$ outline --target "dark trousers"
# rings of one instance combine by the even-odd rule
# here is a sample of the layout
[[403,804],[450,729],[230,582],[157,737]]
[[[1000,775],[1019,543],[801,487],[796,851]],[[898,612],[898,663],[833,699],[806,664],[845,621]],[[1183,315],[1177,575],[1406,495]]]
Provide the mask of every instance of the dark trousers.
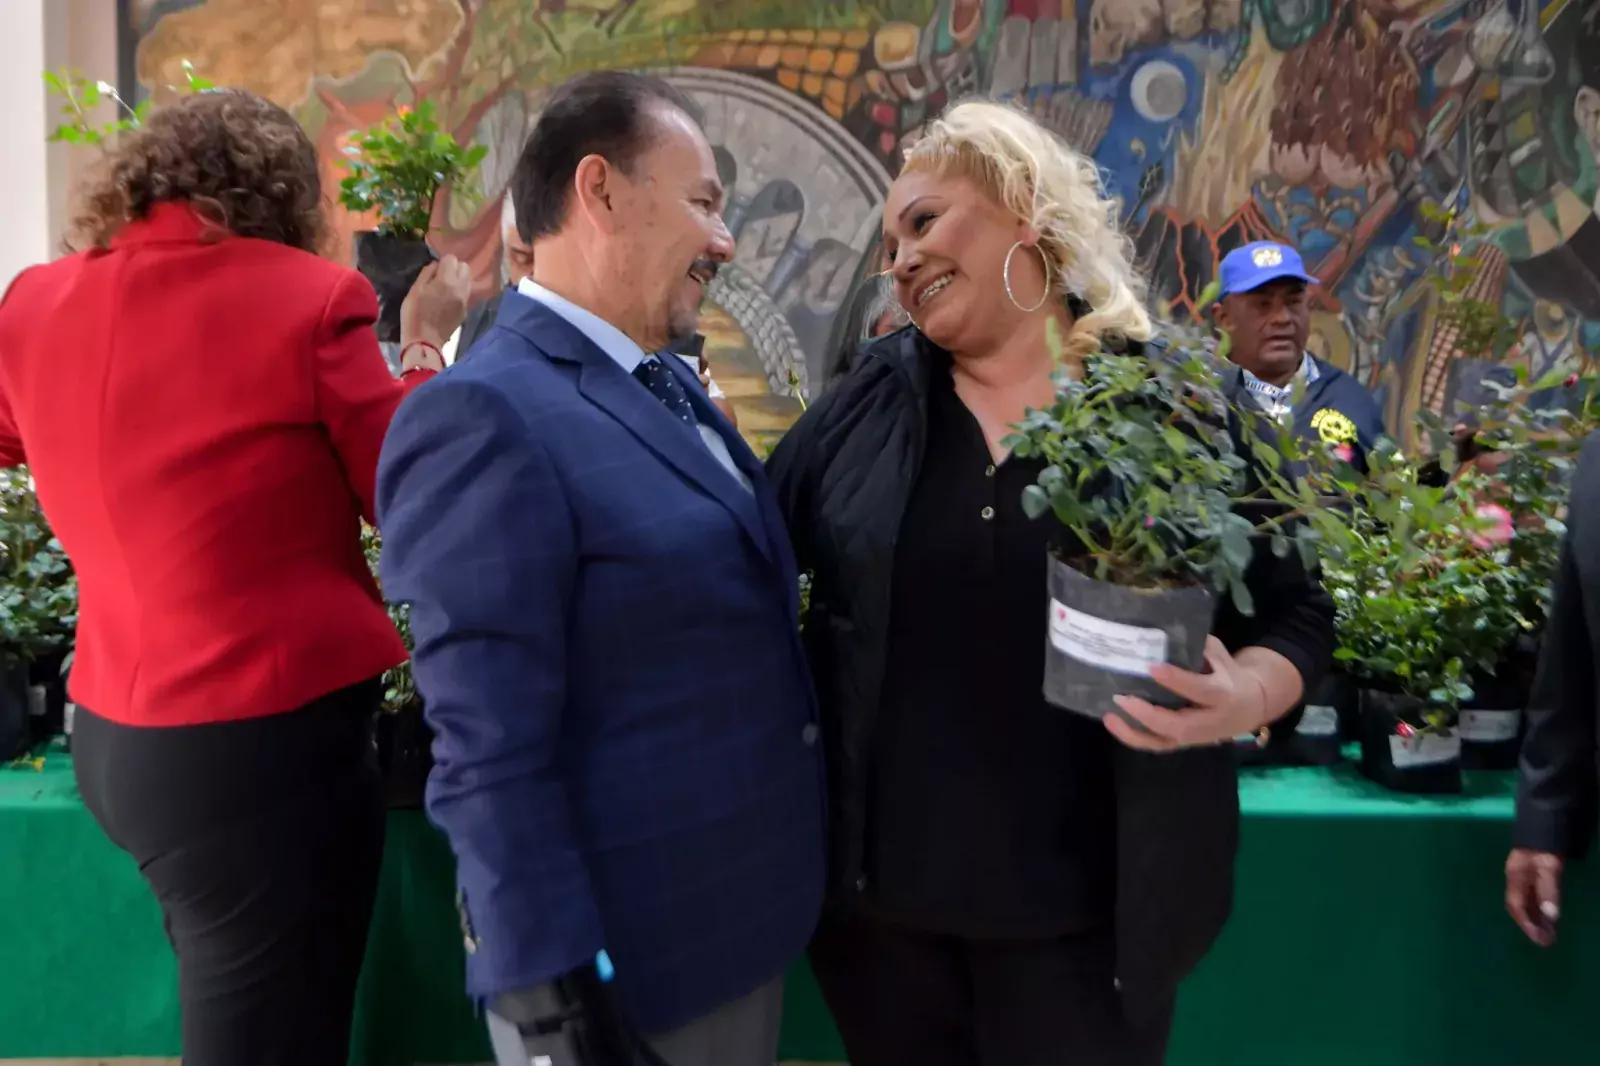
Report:
[[1025,942],[977,941],[915,931],[857,913],[831,911],[824,916],[810,948],[810,963],[841,1035],[850,1066],[1156,1066],[1164,1061],[1172,1012],[1152,1029],[1136,1031],[1126,1023],[1114,984],[1114,955],[1111,930],[1062,939]]
[[356,984],[361,969],[382,854],[386,812],[371,753],[371,721],[383,691],[375,680],[331,694],[293,712],[237,722],[166,728],[121,726],[79,707],[73,726],[76,779],[87,806],[112,841],[135,859],[158,900],[178,962],[184,1066],[341,1066],[346,1061]]

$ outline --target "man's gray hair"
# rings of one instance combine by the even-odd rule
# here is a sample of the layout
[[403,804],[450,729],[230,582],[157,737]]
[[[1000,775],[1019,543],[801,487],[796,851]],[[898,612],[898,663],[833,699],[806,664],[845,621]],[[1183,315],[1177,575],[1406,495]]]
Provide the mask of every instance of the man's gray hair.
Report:
[[515,231],[517,222],[515,206],[511,190],[507,189],[502,198],[501,227],[502,234],[508,231]]
[[870,295],[866,302],[860,327],[860,340],[871,340],[876,334],[876,326],[885,313],[893,312],[894,329],[910,324],[910,316],[898,302],[894,294],[892,281],[887,274],[878,274],[867,279]]

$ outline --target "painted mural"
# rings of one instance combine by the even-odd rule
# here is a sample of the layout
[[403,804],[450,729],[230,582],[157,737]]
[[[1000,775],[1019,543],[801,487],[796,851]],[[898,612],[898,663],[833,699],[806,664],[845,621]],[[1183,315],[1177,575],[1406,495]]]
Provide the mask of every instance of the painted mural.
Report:
[[177,81],[184,57],[216,82],[255,89],[294,109],[321,146],[330,184],[338,178],[342,138],[419,97],[433,98],[458,134],[489,146],[479,200],[441,203],[439,246],[471,260],[486,294],[498,283],[498,196],[547,90],[574,73],[603,66],[655,70],[705,105],[708,132],[732,195],[727,220],[739,243],[736,263],[719,277],[704,316],[708,356],[754,443],[769,444],[797,415],[789,374],[813,391],[840,343],[839,314],[862,277],[876,268],[879,210],[902,148],[949,99],[986,92],[1017,101],[1102,165],[1150,277],[1158,311],[1178,329],[1200,329],[1194,303],[1231,247],[1265,237],[1298,245],[1322,281],[1312,347],[1370,384],[1398,429],[1421,407],[1441,411],[1477,401],[1495,369],[1457,351],[1423,276],[1435,266],[1412,238],[1430,233],[1432,207],[1454,208],[1487,228],[1477,289],[1519,320],[1523,339],[1511,357],[1535,371],[1582,367],[1600,343],[1600,0],[275,0],[135,0],[138,80],[150,87]]

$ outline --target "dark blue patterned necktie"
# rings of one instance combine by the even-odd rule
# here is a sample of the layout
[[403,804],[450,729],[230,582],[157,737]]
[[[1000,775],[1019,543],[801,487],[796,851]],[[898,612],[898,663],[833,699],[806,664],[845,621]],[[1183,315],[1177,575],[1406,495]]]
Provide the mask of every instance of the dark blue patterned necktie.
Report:
[[691,426],[697,426],[698,421],[684,388],[675,375],[655,357],[648,357],[634,369],[633,375],[675,415]]

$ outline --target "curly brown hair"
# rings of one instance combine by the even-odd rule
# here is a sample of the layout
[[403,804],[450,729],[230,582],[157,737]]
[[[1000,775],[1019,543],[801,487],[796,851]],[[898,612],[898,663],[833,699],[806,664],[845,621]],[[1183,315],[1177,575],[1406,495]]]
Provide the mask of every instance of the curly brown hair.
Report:
[[71,247],[107,247],[123,224],[146,217],[158,203],[178,201],[189,203],[204,217],[233,235],[269,240],[313,252],[321,250],[326,230],[316,149],[295,118],[279,106],[259,96],[239,90],[207,90],[155,109],[142,127],[123,135],[118,146],[84,190],[79,215],[73,220]]

